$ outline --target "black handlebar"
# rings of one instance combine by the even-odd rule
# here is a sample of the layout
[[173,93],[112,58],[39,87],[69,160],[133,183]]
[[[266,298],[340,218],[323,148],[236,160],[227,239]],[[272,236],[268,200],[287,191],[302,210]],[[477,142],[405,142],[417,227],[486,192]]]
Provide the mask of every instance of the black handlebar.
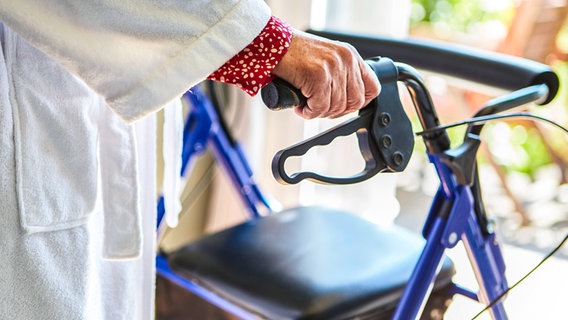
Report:
[[548,104],[556,95],[559,88],[559,79],[549,66],[531,60],[463,46],[432,40],[413,38],[401,40],[383,37],[372,37],[325,31],[308,30],[307,32],[320,36],[349,43],[355,47],[364,58],[379,56],[388,57],[395,61],[405,63],[417,68],[498,88],[513,91],[534,85],[547,84],[549,91],[547,97],[539,104]]
[[[428,39],[409,38],[404,40],[381,37],[374,37],[324,31],[308,30],[307,32],[320,36],[349,43],[355,47],[362,56],[367,58],[378,56],[388,57],[392,60],[410,65],[416,68],[497,88],[513,91],[539,84],[545,84],[548,88],[548,95],[539,103],[544,105],[550,102],[556,95],[559,89],[559,78],[550,67],[544,64],[527,59]],[[299,90],[279,78],[263,88],[261,92],[264,103],[272,110],[277,110],[306,105],[306,99]]]

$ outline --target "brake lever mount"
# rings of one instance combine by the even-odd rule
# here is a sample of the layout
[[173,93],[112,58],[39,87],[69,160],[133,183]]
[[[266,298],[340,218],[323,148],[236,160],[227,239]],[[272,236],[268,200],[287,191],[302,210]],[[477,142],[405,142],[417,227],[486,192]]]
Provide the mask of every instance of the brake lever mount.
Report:
[[[395,64],[390,58],[378,57],[366,61],[374,71],[381,84],[381,94],[358,112],[358,116],[313,137],[278,152],[273,159],[272,170],[275,177],[280,183],[295,184],[306,179],[317,183],[328,184],[352,184],[366,180],[381,172],[401,172],[406,168],[414,147],[414,136],[411,124],[402,106],[398,90],[398,72]],[[313,147],[327,145],[340,136],[346,136],[355,133],[357,135],[360,152],[365,162],[365,167],[361,172],[349,177],[330,177],[311,172],[300,172],[289,175],[285,170],[284,166],[287,159],[294,156],[301,156],[305,154]]]

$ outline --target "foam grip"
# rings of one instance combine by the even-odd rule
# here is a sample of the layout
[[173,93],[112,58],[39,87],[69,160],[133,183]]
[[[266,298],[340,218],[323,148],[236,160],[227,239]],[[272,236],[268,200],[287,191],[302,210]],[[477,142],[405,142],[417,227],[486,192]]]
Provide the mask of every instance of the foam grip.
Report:
[[261,96],[264,103],[270,110],[281,110],[301,106],[307,106],[307,100],[300,90],[284,80],[277,78],[261,89]]

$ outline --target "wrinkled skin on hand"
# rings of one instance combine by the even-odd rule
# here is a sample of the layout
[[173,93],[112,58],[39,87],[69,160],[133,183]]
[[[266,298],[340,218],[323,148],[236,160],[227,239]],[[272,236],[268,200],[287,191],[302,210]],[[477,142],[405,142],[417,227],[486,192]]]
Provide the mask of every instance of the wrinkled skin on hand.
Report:
[[308,119],[319,117],[336,118],[355,111],[366,105],[380,93],[380,83],[372,70],[364,61],[354,47],[346,43],[330,40],[296,30],[294,31],[289,50],[271,73],[287,81],[299,89],[307,98],[307,106],[294,109],[299,116]]

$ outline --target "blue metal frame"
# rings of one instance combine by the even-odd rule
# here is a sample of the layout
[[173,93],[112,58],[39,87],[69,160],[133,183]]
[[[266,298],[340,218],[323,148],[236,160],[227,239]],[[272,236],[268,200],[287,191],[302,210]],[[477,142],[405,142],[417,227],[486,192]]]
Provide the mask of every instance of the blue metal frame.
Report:
[[[469,186],[458,185],[453,174],[440,160],[438,155],[430,155],[430,160],[434,165],[440,178],[440,187],[434,199],[423,230],[426,244],[395,313],[394,319],[414,319],[419,315],[432,287],[446,249],[454,247],[459,241],[463,241],[476,274],[480,289],[478,294],[455,285],[454,292],[484,303],[488,303],[507,289],[507,282],[504,275],[505,265],[498,245],[493,235],[486,236],[480,228],[473,210],[473,200]],[[217,160],[227,173],[253,218],[261,215],[261,207],[272,211],[270,203],[262,193],[252,177],[252,172],[238,143],[232,141],[222,129],[217,111],[199,87],[195,87],[183,96],[191,105],[184,132],[184,140],[182,177],[191,164],[194,157],[200,154],[208,147],[212,149]],[[215,305],[244,319],[255,318],[252,314],[185,279],[175,274],[169,267],[165,258],[158,254],[156,264],[158,273]],[[502,303],[498,303],[490,309],[494,319],[507,319]],[[162,198],[158,204],[158,225],[160,225],[164,211]]]
[[[215,158],[228,175],[245,206],[251,218],[259,217],[263,211],[273,212],[273,207],[256,183],[246,158],[239,144],[231,139],[223,129],[220,121],[218,112],[198,85],[184,94],[183,98],[190,106],[184,129],[181,176],[185,176],[197,156],[201,155],[208,147],[214,152]],[[227,301],[215,294],[178,275],[170,269],[166,259],[163,255],[158,254],[156,258],[156,267],[157,273],[214,305],[242,319],[259,319],[244,309]],[[165,213],[163,196],[158,199],[157,209],[158,213],[157,225],[158,229],[163,222]]]
[[[505,265],[502,254],[494,234],[485,235],[482,231],[477,220],[473,207],[473,199],[470,187],[457,184],[454,177],[437,155],[429,155],[430,159],[437,171],[440,178],[440,185],[424,227],[423,232],[426,242],[422,255],[419,259],[395,313],[394,319],[414,319],[419,315],[433,284],[446,249],[452,248],[462,241],[467,252],[479,286],[479,292],[475,293],[464,288],[456,287],[454,292],[487,304],[507,290],[508,286],[505,276]],[[503,304],[499,301],[490,310],[494,319],[508,319]],[[441,214],[442,202],[450,203],[448,214]]]
[[229,302],[221,297],[198,285],[175,273],[169,266],[166,258],[159,254],[156,258],[156,269],[158,274],[166,278],[186,290],[229,313],[243,319],[257,320],[258,317],[238,306]]
[[[262,192],[253,178],[253,173],[239,143],[231,139],[223,129],[217,110],[198,85],[185,93],[182,98],[191,106],[185,123],[183,141],[181,176],[185,176],[196,156],[200,155],[209,147],[213,151],[215,158],[228,175],[251,217],[260,217],[264,209],[272,212],[274,206]],[[158,218],[157,223],[159,227],[162,222],[164,214],[164,201],[163,196],[158,199]]]

